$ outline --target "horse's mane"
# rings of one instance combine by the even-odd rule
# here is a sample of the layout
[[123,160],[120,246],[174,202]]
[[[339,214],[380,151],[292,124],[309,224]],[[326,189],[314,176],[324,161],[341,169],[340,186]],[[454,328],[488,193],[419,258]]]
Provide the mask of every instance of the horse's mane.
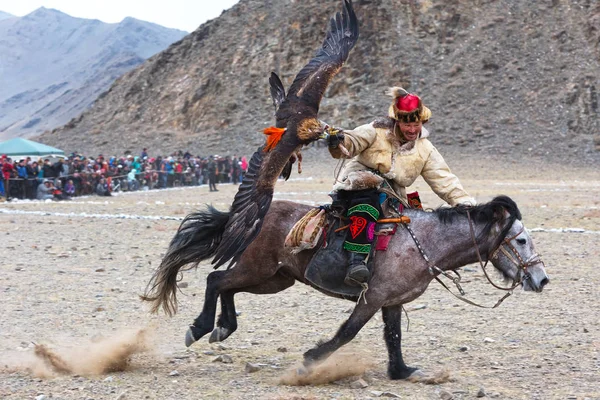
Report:
[[[495,197],[491,202],[474,206],[458,205],[454,207],[441,207],[433,211],[442,223],[451,223],[458,218],[466,217],[468,211],[472,220],[476,223],[485,223],[484,227],[479,236],[480,239],[488,236],[493,226],[497,223],[504,227],[499,236],[499,240],[505,237],[516,219],[521,220],[522,216],[515,202],[508,196],[503,195]],[[509,215],[506,219],[504,211],[508,212]]]

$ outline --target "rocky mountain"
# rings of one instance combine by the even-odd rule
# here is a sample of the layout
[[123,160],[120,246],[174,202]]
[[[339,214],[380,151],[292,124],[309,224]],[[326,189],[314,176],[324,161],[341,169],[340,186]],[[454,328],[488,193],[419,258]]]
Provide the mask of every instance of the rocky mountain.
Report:
[[[400,85],[420,95],[434,113],[429,125],[434,143],[446,153],[511,158],[518,161],[527,156],[577,163],[600,160],[599,80],[600,76],[600,3],[595,0],[543,0],[532,2],[505,0],[354,0],[354,5],[360,22],[361,36],[347,63],[328,90],[321,106],[320,118],[336,126],[354,127],[386,114],[390,99],[383,94],[388,86]],[[321,44],[329,17],[342,6],[338,0],[241,0],[238,4],[120,78],[88,110],[63,127],[44,134],[39,140],[72,151],[121,153],[126,148],[150,147],[157,154],[181,149],[199,153],[250,152],[265,139],[258,132],[273,123],[273,109],[268,90],[268,73],[277,71],[286,86]]]
[[1,20],[14,17],[13,15],[2,11],[0,11],[0,20]]
[[128,17],[118,24],[109,24],[96,20],[75,18],[56,10],[43,7],[25,16],[0,19],[0,140],[18,136],[31,136],[62,125],[83,112],[100,94],[108,89],[115,79],[184,36],[186,32],[167,28]]

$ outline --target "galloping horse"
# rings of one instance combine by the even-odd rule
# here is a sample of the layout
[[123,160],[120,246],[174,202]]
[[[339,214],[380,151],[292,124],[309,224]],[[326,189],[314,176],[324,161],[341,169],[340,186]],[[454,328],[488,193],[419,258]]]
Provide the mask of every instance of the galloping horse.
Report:
[[[434,276],[429,272],[432,266],[436,272],[454,270],[479,259],[491,261],[494,267],[515,284],[522,284],[523,290],[540,292],[549,281],[542,261],[536,253],[531,238],[521,222],[521,214],[514,201],[507,196],[498,196],[489,203],[471,207],[440,208],[431,212],[412,209],[405,209],[414,237],[408,230],[400,227],[391,239],[388,250],[375,254],[372,277],[363,299],[350,298],[357,303],[348,320],[344,322],[332,339],[309,350],[304,354],[304,365],[309,368],[312,363],[323,359],[354,338],[361,328],[381,309],[385,326],[384,334],[389,356],[388,376],[392,379],[406,379],[418,370],[404,364],[401,349],[401,306],[414,300],[423,294]],[[224,340],[237,329],[234,295],[239,292],[270,294],[282,291],[290,287],[297,281],[310,284],[304,277],[307,266],[316,250],[305,250],[293,255],[284,245],[285,237],[292,227],[311,207],[288,201],[278,201],[273,203],[266,217],[262,231],[247,249],[233,268],[208,274],[203,310],[186,333],[186,346],[190,345],[212,331],[209,342]],[[236,216],[210,207],[206,210],[188,215],[182,223],[157,271],[150,282],[143,299],[153,302],[154,313],[161,307],[170,315],[176,312],[177,276],[181,270],[197,267],[199,262],[213,256],[227,221]],[[215,315],[219,295],[221,299],[221,312],[215,329]],[[340,297],[319,289],[329,295]]]

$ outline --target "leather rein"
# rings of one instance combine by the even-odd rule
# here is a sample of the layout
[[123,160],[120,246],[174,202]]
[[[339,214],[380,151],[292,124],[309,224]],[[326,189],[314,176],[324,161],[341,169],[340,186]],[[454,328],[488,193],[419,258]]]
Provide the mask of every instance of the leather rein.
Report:
[[[507,238],[505,237],[491,253],[484,263],[483,261],[475,235],[473,223],[470,214],[469,210],[467,210],[467,216],[469,223],[470,233],[481,268],[489,283],[496,288],[507,292],[502,298],[497,301],[495,305],[491,307],[478,304],[464,297],[465,293],[460,284],[461,280],[461,275],[455,270],[450,270],[457,276],[453,276],[434,265],[431,265],[429,258],[425,253],[422,248],[414,233],[408,224],[402,224],[408,231],[422,256],[428,264],[429,273],[448,291],[457,298],[469,304],[482,308],[496,308],[508,297],[512,294],[514,289],[522,284],[526,280],[530,278],[527,268],[540,263],[544,264],[538,254],[534,254],[525,262],[520,254],[511,242],[524,232],[524,227],[516,234]],[[489,276],[486,269],[489,259],[497,259],[499,252],[501,252],[517,267],[518,271],[519,280],[514,279],[512,287],[501,287],[494,283]],[[460,296],[451,291],[445,283],[439,279],[438,275],[443,275],[451,280],[456,286],[460,293]]]

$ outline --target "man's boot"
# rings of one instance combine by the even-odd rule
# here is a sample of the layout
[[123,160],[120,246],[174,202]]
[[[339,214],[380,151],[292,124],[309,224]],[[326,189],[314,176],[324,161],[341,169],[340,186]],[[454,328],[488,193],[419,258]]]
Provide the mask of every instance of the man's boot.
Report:
[[353,286],[358,286],[364,283],[368,282],[371,274],[365,262],[367,254],[351,252],[350,251],[349,264],[344,282],[348,285]]

